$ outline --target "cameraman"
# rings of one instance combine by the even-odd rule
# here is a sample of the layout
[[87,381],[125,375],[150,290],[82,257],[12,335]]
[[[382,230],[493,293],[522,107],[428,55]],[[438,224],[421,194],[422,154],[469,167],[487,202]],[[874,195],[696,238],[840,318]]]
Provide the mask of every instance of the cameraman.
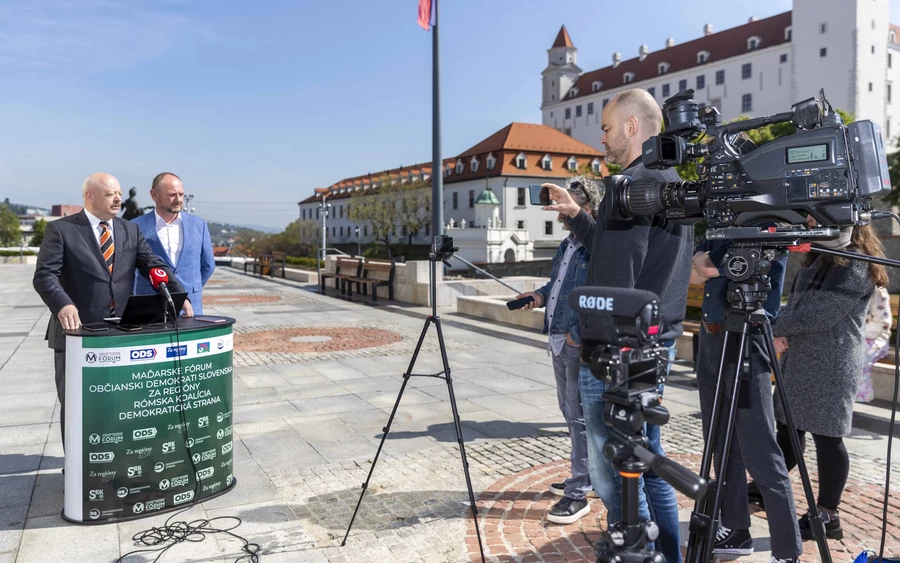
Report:
[[[585,497],[591,488],[590,477],[588,473],[588,455],[584,417],[579,390],[580,348],[567,342],[569,333],[578,323],[578,316],[568,305],[567,299],[570,292],[584,284],[590,255],[587,248],[570,233],[560,244],[552,263],[551,282],[533,292],[524,293],[516,298],[531,297],[535,300],[526,305],[523,311],[546,306],[543,331],[549,334],[548,351],[552,356],[559,407],[567,423],[571,444],[570,463],[571,477],[564,482],[551,484],[551,492],[564,497],[553,506],[547,516],[548,521],[560,524],[568,524],[576,521],[590,512],[590,507]],[[585,212],[593,215],[599,202],[599,192],[593,181],[583,177],[575,177],[569,183],[567,189]],[[559,218],[564,230],[569,230],[564,215],[560,214]]]
[[[717,532],[713,553],[719,555],[750,555],[755,550],[750,532],[750,515],[747,497],[746,471],[754,479],[764,502],[771,539],[773,561],[795,562],[802,552],[802,545],[790,480],[782,452],[776,439],[773,399],[770,380],[772,369],[762,334],[757,332],[751,334],[750,377],[742,380],[727,468],[723,476],[715,475],[723,481],[720,522]],[[704,436],[708,435],[725,337],[725,311],[730,308],[726,297],[729,281],[722,270],[722,261],[731,243],[705,240],[697,246],[690,280],[692,284],[704,286],[698,360],[696,369]],[[717,438],[713,451],[717,460],[722,457],[729,403],[733,394],[735,366],[733,360],[723,366],[724,405],[716,422]],[[770,278],[771,286],[764,308],[769,318],[774,321],[779,310],[787,260],[785,256],[771,263]]]
[[[591,257],[586,285],[648,290],[660,297],[661,342],[669,348],[669,369],[674,361],[675,339],[682,334],[693,246],[693,227],[656,217],[637,216],[627,220],[618,215],[612,190],[607,190],[595,219],[581,209],[563,188],[546,183],[550,190],[552,200],[559,203],[544,208],[567,215],[571,231],[590,251]],[[680,181],[675,170],[649,170],[641,163],[642,143],[660,132],[663,120],[661,109],[653,96],[643,89],[631,89],[616,95],[603,110],[602,117],[604,135],[601,141],[606,148],[608,161],[625,166],[622,174],[652,183]],[[586,426],[591,483],[606,506],[608,524],[622,520],[622,479],[602,452],[609,431],[603,419],[605,383],[594,377],[588,365],[583,360],[578,375]],[[657,544],[668,563],[681,563],[677,498],[673,488],[653,472],[644,473],[639,494],[640,517],[655,520],[660,532]],[[660,443],[660,427],[646,423],[646,433],[651,451],[660,456],[665,455]],[[570,334],[571,345],[581,346],[580,327],[577,323]]]

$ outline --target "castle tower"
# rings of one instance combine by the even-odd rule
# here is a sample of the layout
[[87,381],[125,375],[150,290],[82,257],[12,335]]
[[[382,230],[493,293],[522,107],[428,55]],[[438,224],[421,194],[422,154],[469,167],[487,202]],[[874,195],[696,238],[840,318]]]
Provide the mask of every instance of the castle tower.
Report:
[[582,70],[576,65],[577,52],[566,29],[563,24],[552,46],[548,51],[548,67],[542,72],[543,92],[542,105],[558,102],[562,99],[582,74]]

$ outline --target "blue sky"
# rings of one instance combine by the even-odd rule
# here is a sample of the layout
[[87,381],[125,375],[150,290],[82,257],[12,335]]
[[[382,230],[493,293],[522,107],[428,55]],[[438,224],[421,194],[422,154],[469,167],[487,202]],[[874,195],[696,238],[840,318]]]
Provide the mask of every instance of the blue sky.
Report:
[[[149,180],[163,170],[180,174],[199,214],[211,220],[282,227],[297,216],[297,201],[342,178],[431,159],[431,35],[416,25],[416,0],[275,1],[103,0],[1,0],[0,11],[0,199],[43,206],[80,202],[80,182],[91,172],[104,170],[118,176],[124,190],[138,186],[140,203],[149,204]],[[759,0],[723,4],[713,0],[645,1],[616,3],[596,0],[441,0],[443,145],[446,157],[462,151],[512,121],[540,122],[540,81],[547,50],[564,22],[579,50],[578,65],[586,71],[608,65],[615,50],[630,58],[644,42],[657,51],[670,36],[680,43],[698,37],[707,22],[717,31],[790,9],[790,0]],[[899,21],[897,5],[892,7],[892,21]]]

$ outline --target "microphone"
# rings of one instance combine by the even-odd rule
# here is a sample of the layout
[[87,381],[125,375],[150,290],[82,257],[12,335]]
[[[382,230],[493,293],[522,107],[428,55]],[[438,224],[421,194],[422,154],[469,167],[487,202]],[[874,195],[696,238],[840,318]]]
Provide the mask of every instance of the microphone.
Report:
[[150,277],[151,284],[154,289],[158,289],[167,300],[174,310],[175,309],[175,305],[167,286],[168,276],[164,269],[158,268],[154,268],[150,270],[149,278]]

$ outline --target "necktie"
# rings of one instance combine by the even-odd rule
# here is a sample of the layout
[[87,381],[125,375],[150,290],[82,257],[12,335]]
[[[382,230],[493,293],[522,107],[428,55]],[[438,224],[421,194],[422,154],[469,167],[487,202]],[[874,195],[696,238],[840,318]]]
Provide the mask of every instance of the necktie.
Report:
[[102,254],[109,272],[111,274],[113,270],[113,266],[115,258],[114,250],[114,246],[108,223],[104,221],[100,221],[100,226],[102,230],[100,237],[100,245]]

